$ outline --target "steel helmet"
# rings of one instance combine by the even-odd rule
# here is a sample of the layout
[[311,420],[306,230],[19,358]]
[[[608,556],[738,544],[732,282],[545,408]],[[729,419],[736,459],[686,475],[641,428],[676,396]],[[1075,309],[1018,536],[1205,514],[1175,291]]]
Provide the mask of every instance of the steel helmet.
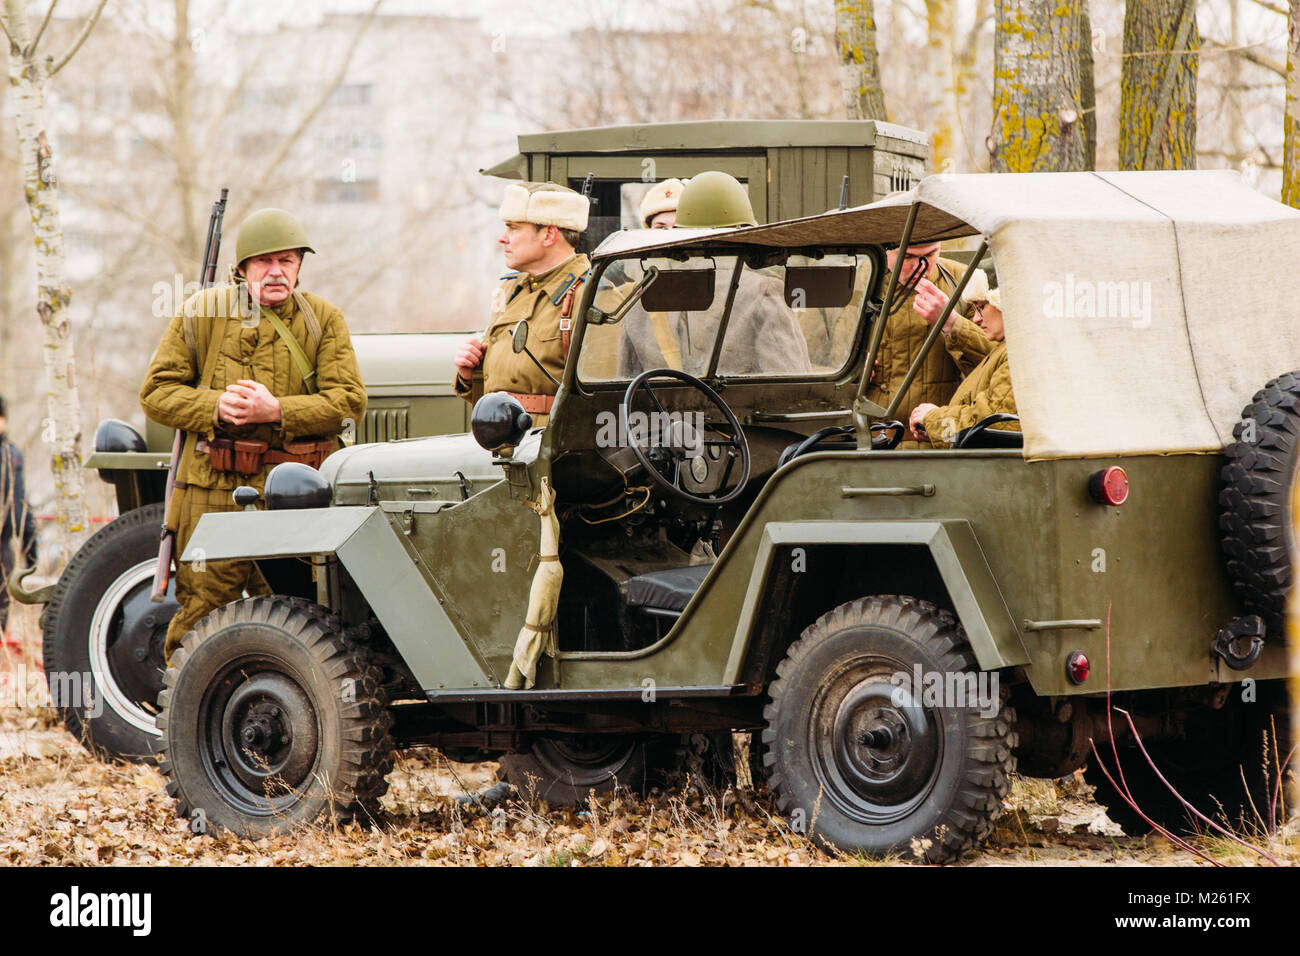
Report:
[[757,225],[747,188],[734,177],[721,171],[708,171],[695,176],[687,183],[680,196],[677,208],[676,225],[684,228],[751,226]]
[[264,208],[249,215],[239,227],[236,243],[236,262],[241,269],[244,262],[251,257],[288,249],[296,249],[306,252],[314,252],[298,219],[286,211],[278,208]]

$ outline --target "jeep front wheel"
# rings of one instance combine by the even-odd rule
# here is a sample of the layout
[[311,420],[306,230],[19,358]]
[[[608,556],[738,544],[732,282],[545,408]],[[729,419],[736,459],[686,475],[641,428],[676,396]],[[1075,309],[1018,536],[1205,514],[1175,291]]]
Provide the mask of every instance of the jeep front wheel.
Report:
[[[1014,766],[1014,714],[1003,688],[980,672],[963,630],[951,614],[916,598],[890,595],[855,600],[833,609],[805,630],[778,667],[765,713],[764,760],[780,810],[821,845],[849,853],[918,855],[931,862],[949,862],[987,837],[1008,791]],[[977,699],[949,700],[930,692],[960,687]]]
[[369,660],[369,650],[344,639],[336,621],[325,609],[302,599],[260,595],[221,607],[200,621],[186,638],[165,674],[159,715],[161,768],[182,816],[188,816],[195,833],[215,826],[249,838],[284,832],[326,816],[337,823],[369,815],[386,789],[393,744],[387,732],[393,721],[382,700],[379,670]]

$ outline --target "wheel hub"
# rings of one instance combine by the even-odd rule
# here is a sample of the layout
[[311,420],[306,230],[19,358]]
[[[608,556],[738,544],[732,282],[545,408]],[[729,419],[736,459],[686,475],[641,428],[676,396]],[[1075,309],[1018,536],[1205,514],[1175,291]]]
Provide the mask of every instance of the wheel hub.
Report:
[[943,755],[941,727],[935,710],[924,708],[907,687],[897,685],[872,668],[873,673],[846,675],[831,683],[819,702],[817,717],[814,721],[816,768],[828,796],[842,811],[866,824],[879,825],[904,817],[924,801],[929,792]]
[[316,760],[319,734],[315,712],[306,694],[290,676],[277,672],[262,672],[254,675],[234,688],[219,709],[219,727],[212,728],[220,738],[211,742],[215,765],[225,765],[238,783],[254,797],[297,790],[307,779]]

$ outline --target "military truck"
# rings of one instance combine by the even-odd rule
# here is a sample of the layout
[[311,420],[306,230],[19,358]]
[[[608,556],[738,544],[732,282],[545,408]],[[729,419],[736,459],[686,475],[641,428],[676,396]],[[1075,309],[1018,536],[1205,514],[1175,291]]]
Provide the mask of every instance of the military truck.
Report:
[[[374,812],[395,749],[427,743],[461,760],[497,756],[507,780],[556,804],[643,782],[679,738],[754,734],[764,776],[794,827],[841,851],[953,860],[989,834],[1014,772],[1055,778],[1086,766],[1101,799],[1126,828],[1200,826],[1145,761],[1206,817],[1265,828],[1279,824],[1278,778],[1289,753],[1282,616],[1300,423],[1300,337],[1269,281],[1300,247],[1300,213],[1264,199],[1228,172],[929,176],[909,196],[754,228],[616,232],[595,251],[557,400],[544,430],[502,392],[476,404],[469,434],[356,446],[331,455],[319,472],[282,464],[257,491],[235,492],[248,510],[204,517],[181,560],[255,559],[276,593],[224,606],[196,626],[166,672],[159,707],[161,766],[180,812],[249,836]],[[952,448],[903,448],[899,410],[864,397],[889,313],[907,278],[885,267],[888,247],[965,238],[995,261],[1019,417],[994,416],[951,436]],[[749,362],[734,306],[756,287],[789,307],[770,321],[798,324],[808,345]],[[637,372],[631,352],[656,339],[675,360]],[[953,297],[910,367],[916,375],[958,298]],[[1244,266],[1227,274],[1209,267],[1226,256]]]
[[[861,204],[919,181],[929,151],[925,135],[893,124],[869,122],[724,121],[578,129],[519,136],[517,155],[482,172],[493,177],[549,180],[581,188],[591,173],[592,219],[585,241],[592,247],[617,229],[635,226],[641,193],[656,179],[685,178],[709,169],[731,171],[746,184],[760,221],[818,213],[842,203]],[[68,729],[107,758],[149,759],[163,666],[162,651],[166,628],[177,607],[172,594],[164,605],[150,604],[148,592],[173,432],[147,421],[142,434],[124,422],[111,420],[100,425],[87,465],[114,486],[120,517],[89,539],[66,567],[56,585],[41,592],[13,591],[16,600],[50,602],[44,617],[44,658],[48,679],[62,687],[72,675],[87,682],[86,705],[62,708]],[[413,334],[357,334],[353,338],[368,394],[368,412],[352,437],[359,444],[467,431],[469,408],[452,390],[452,356],[469,331]]]

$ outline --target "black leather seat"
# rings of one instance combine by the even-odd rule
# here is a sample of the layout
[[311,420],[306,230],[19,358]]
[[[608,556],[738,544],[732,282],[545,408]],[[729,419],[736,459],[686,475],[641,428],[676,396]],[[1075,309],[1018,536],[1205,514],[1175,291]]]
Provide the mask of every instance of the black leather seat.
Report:
[[676,617],[680,615],[700,586],[711,568],[711,563],[646,573],[632,578],[628,582],[628,605],[649,614],[664,617]]

